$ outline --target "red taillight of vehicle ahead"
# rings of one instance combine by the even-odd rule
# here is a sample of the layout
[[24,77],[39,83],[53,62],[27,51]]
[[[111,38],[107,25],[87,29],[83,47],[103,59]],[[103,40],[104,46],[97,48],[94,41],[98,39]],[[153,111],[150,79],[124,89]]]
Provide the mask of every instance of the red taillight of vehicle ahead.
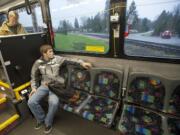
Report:
[[124,32],[124,37],[128,37],[129,33],[128,32]]

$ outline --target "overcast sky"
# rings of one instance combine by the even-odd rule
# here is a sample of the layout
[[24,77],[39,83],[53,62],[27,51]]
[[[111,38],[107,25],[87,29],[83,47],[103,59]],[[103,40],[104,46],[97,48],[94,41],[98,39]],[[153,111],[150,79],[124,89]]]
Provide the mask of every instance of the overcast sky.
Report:
[[[146,17],[151,20],[155,20],[156,19],[158,15],[160,15],[163,10],[169,11],[173,11],[174,7],[179,4],[180,4],[180,0],[134,0],[136,4],[138,14],[140,18],[142,18]],[[127,10],[128,9],[133,0],[128,0],[127,6]]]
[[[106,0],[50,0],[50,6],[51,14],[53,25],[56,29],[58,27],[60,19],[61,20],[69,20],[73,25],[75,17],[77,17],[79,19],[79,23],[81,19],[80,18],[85,16],[86,17],[94,16],[95,15],[99,12],[104,11],[105,7]],[[156,19],[159,14],[164,10],[169,11],[173,11],[174,7],[179,4],[180,4],[180,0],[135,0],[135,1],[137,8],[137,12],[139,17],[142,18],[146,17],[152,20]],[[26,15],[25,17],[25,13],[22,13],[20,16],[20,22],[26,26],[31,25],[31,17]],[[38,21],[39,24],[42,24],[41,11],[39,7],[38,9],[36,9]],[[128,1],[127,5],[127,9],[128,9],[133,0],[126,0]]]
[[65,19],[71,21],[69,22],[74,22],[75,17],[76,17],[80,20],[81,17],[86,16],[86,17],[93,16],[99,12],[99,11],[103,11],[105,8],[105,4],[106,0],[51,0],[50,3],[51,10],[51,14],[53,22],[54,27],[58,27],[60,19],[63,20]]
[[[105,8],[105,4],[106,0],[51,0],[50,2],[51,12],[53,23],[53,24],[56,28],[59,24],[59,20],[62,19],[62,20],[65,19],[71,21],[69,22],[74,22],[74,18],[77,17],[78,17],[78,19],[83,16],[88,16],[86,17],[93,16],[99,12],[99,11],[103,11]],[[180,0],[135,0],[136,5],[137,7],[137,11],[140,18],[148,17],[151,21],[152,20],[156,19],[159,14],[164,10],[169,11],[173,11],[174,7],[178,4],[180,4]],[[127,6],[127,10],[128,9],[133,0],[128,0]]]
[[[19,14],[20,18],[19,16],[19,21],[22,25],[26,27],[34,25],[32,23],[32,19],[31,15],[27,15],[26,11],[22,11],[24,12],[20,12]],[[38,25],[41,26],[43,25],[42,15],[40,7],[36,7],[35,10],[37,18]]]

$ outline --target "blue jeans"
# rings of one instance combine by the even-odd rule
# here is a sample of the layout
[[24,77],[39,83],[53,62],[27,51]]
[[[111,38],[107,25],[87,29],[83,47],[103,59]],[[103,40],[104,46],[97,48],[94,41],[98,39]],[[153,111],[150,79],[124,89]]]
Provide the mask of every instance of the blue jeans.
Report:
[[[40,86],[34,94],[30,97],[28,101],[28,105],[31,111],[34,115],[38,123],[39,122],[45,122],[45,125],[48,126],[52,126],[53,121],[54,117],[59,105],[59,98],[53,93],[47,88],[49,87],[44,86]],[[48,104],[49,106],[47,115],[45,115],[45,113],[43,109],[40,104],[40,102],[43,98],[43,97],[47,96],[48,94]]]

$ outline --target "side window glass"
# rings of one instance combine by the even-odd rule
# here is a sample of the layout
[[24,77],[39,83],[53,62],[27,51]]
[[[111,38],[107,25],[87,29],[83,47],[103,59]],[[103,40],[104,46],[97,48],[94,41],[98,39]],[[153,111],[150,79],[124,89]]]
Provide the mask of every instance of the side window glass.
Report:
[[55,48],[57,51],[72,52],[89,53],[104,54],[108,52],[109,50],[109,16],[110,4],[110,0],[51,0],[50,3],[51,14],[52,22],[55,33]]
[[22,34],[27,34],[43,32],[43,28],[44,24],[43,23],[41,10],[40,5],[39,3],[35,4],[31,5],[32,10],[32,14],[27,14],[25,7],[14,10],[9,11],[7,15],[3,14],[0,14],[0,35],[1,37],[8,36],[12,36]]
[[32,6],[32,14],[30,15],[28,15],[25,8],[18,9],[17,11],[19,15],[19,24],[20,22],[25,29],[27,33],[30,33],[43,32],[43,24],[42,15],[41,11],[40,6],[39,4],[35,4],[33,5]]
[[125,54],[131,56],[153,57],[158,58],[180,58],[180,1],[178,0],[127,0],[126,13],[126,30],[129,34],[125,39]]
[[0,26],[2,26],[3,22],[7,19],[6,14],[0,14]]

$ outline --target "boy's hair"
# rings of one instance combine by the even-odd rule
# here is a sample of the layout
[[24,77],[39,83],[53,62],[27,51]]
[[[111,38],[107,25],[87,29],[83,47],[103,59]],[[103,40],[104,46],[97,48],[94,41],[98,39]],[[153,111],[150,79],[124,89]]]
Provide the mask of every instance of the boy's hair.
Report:
[[51,47],[53,46],[46,44],[44,46],[43,44],[40,48],[40,52],[42,56],[44,54],[42,53],[47,53],[48,50],[53,48]]

